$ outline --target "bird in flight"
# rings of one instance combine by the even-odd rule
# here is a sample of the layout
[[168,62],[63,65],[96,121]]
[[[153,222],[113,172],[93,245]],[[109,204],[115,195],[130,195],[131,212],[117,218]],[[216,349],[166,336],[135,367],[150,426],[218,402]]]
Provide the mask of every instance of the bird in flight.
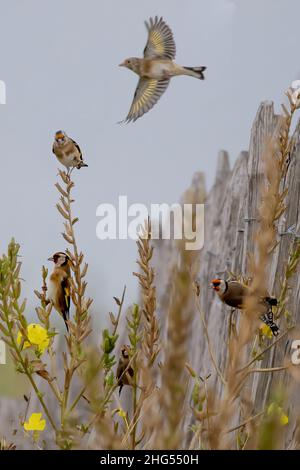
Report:
[[140,77],[134,96],[133,101],[125,122],[135,121],[152,108],[166,90],[172,77],[182,75],[191,76],[203,80],[206,67],[202,66],[198,67],[186,67],[178,65],[174,61],[176,53],[176,47],[172,32],[163,19],[156,16],[154,19],[150,18],[149,22],[144,22],[148,31],[148,39],[144,51],[144,58],[138,58],[134,57],[126,59],[119,65],[131,70]]
[[81,150],[78,144],[72,139],[63,131],[59,129],[55,134],[52,150],[56,157],[59,162],[67,168],[69,174],[72,169],[76,167],[78,169],[89,166],[85,163],[84,163]]

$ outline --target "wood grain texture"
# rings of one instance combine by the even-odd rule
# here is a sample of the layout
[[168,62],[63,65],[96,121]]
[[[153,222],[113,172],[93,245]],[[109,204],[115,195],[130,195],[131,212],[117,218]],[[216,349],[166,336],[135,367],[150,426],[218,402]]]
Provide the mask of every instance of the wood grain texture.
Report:
[[[224,151],[219,152],[216,178],[214,184],[207,197],[205,207],[205,244],[200,256],[200,267],[197,277],[201,287],[201,304],[208,326],[209,333],[218,364],[222,371],[225,367],[230,308],[223,304],[209,287],[209,283],[212,278],[225,276],[228,271],[238,274],[249,275],[247,263],[248,253],[253,252],[253,236],[257,228],[257,211],[260,199],[260,185],[264,177],[262,158],[266,140],[273,132],[278,122],[272,103],[266,101],[260,105],[252,128],[249,152],[242,152],[230,171],[228,154]],[[289,189],[286,201],[287,209],[279,221],[278,228],[279,233],[285,232],[293,224],[297,225],[296,232],[300,234],[299,208],[300,208],[300,135],[298,126],[295,133],[295,145],[291,154],[291,161],[285,184]],[[214,389],[218,398],[222,398],[223,388],[212,365],[199,313],[195,309],[192,338],[190,344],[190,363],[201,376],[212,373],[210,384]],[[260,412],[269,401],[272,387],[281,383],[287,390],[293,381],[287,371],[270,374],[252,374],[246,385],[248,397],[253,405],[253,414]],[[172,243],[159,241],[155,246],[155,253],[159,315],[164,324],[167,316],[167,300],[170,282],[170,268],[175,255]],[[292,234],[278,236],[278,245],[274,252],[268,275],[268,288],[273,295],[278,296],[280,291],[280,280],[283,274],[294,239]],[[287,336],[258,363],[258,367],[272,367],[282,365],[285,359],[291,357],[291,337]],[[287,405],[290,421],[284,448],[293,448],[296,425],[296,416],[300,416],[299,384],[291,390],[291,398]],[[291,281],[292,286],[286,308],[292,313],[293,321],[300,326],[300,279],[299,270]],[[203,179],[197,179],[197,174],[191,186],[205,192]],[[240,422],[239,399],[232,425],[236,425]],[[285,330],[284,320],[280,320],[281,330]]]
[[[248,276],[247,255],[253,251],[253,236],[257,228],[257,211],[260,199],[260,184],[264,178],[262,159],[266,138],[272,134],[278,122],[272,103],[264,102],[259,107],[251,132],[249,151],[242,151],[231,170],[227,151],[219,151],[215,183],[206,197],[205,210],[205,244],[200,255],[200,266],[196,276],[201,286],[201,306],[205,316],[213,349],[219,368],[223,371],[225,367],[228,336],[228,322],[230,309],[221,303],[209,286],[210,280],[217,276],[225,276],[228,271]],[[154,242],[154,252],[153,263],[156,273],[157,303],[162,335],[166,335],[166,325],[171,288],[172,268],[177,261],[177,254],[172,241],[159,240]],[[296,232],[300,235],[300,125],[295,132],[295,143],[291,155],[291,161],[285,184],[289,189],[286,201],[288,210],[279,221],[278,228],[279,233],[284,233],[291,225],[296,224]],[[222,398],[224,389],[213,368],[199,314],[196,310],[191,299],[191,308],[194,308],[193,325],[189,347],[189,362],[201,377],[211,373],[209,385],[213,387],[218,398]],[[246,385],[249,400],[252,404],[252,414],[259,413],[269,401],[272,388],[280,383],[288,390],[293,380],[287,371],[270,374],[252,374]],[[1,397],[0,402],[0,434],[16,442],[19,448],[30,448],[30,441],[24,441],[19,422],[19,414],[24,412],[25,405],[22,400],[13,400]],[[268,275],[268,287],[271,294],[278,297],[280,290],[280,283],[294,238],[292,234],[278,235],[278,245],[274,252]],[[291,390],[290,401],[286,404],[290,420],[286,435],[285,448],[295,448],[296,417],[300,415],[299,384]],[[280,366],[291,354],[291,337],[287,335],[259,362],[259,367],[269,367]],[[300,279],[299,270],[291,281],[292,288],[289,294],[287,308],[291,313],[295,323],[300,326]],[[205,183],[203,173],[197,172],[194,176],[191,186],[183,196],[182,201],[188,200],[191,194],[201,201],[205,196]],[[238,425],[241,421],[240,410],[238,398],[235,415],[229,426]],[[32,395],[29,412],[41,410],[37,399]],[[51,447],[51,433],[48,428],[45,437]],[[56,404],[50,393],[50,404],[55,410]],[[191,424],[192,418],[190,414],[186,416],[186,424]],[[17,436],[12,436],[11,431],[15,428],[19,429]],[[280,319],[279,324],[283,332],[286,327]],[[124,321],[121,337],[125,334],[126,326]],[[45,391],[44,382],[40,379],[41,388]]]

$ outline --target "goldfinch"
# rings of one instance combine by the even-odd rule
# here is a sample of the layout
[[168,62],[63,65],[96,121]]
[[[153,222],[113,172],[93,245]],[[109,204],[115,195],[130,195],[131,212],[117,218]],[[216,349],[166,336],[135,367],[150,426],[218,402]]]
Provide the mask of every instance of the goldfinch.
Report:
[[67,168],[69,175],[70,169],[76,168],[79,169],[83,167],[88,167],[87,163],[84,163],[81,150],[78,144],[72,139],[64,132],[64,131],[60,130],[55,133],[55,136],[52,150],[56,157],[59,162]]
[[135,93],[133,101],[125,122],[135,121],[152,108],[166,90],[172,77],[182,75],[186,75],[203,80],[206,67],[184,67],[176,64],[174,61],[176,53],[176,47],[172,32],[168,25],[164,22],[163,18],[158,18],[156,15],[155,19],[150,18],[150,21],[145,23],[148,33],[148,39],[144,51],[144,58],[138,58],[134,57],[126,59],[119,65],[130,69],[140,77]]
[[[222,302],[231,307],[239,309],[244,309],[246,297],[249,296],[249,291],[248,287],[244,285],[237,281],[232,280],[230,281],[225,281],[221,279],[213,279],[211,282],[211,286],[220,298]],[[279,327],[275,324],[273,315],[272,306],[277,304],[277,299],[270,297],[266,292],[266,295],[260,299],[261,308],[262,312],[260,312],[260,318],[265,324],[269,326],[274,336],[277,336],[279,333]]]
[[134,373],[133,368],[129,365],[130,363],[130,350],[131,350],[130,346],[127,345],[123,345],[121,349],[121,354],[118,365],[117,369],[117,373],[116,375],[119,387],[119,396],[121,393],[121,391],[124,385],[132,385],[132,379],[134,375]]
[[68,332],[69,331],[68,322],[69,318],[70,302],[71,271],[70,270],[70,260],[66,253],[62,252],[57,252],[51,257],[47,260],[54,262],[54,269],[49,279],[48,290],[48,298],[52,303],[56,311],[61,315],[64,320]]

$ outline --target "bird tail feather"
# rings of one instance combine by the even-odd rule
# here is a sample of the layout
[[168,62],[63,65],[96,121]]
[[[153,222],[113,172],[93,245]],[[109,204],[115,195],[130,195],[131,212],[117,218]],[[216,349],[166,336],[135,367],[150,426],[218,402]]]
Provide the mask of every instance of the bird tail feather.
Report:
[[261,316],[261,320],[270,328],[273,334],[273,336],[277,336],[278,335],[280,331],[278,326],[276,324],[273,319],[273,315],[272,308],[270,308],[265,314]]
[[65,315],[64,318],[63,317],[68,334],[69,332],[68,319]]
[[268,325],[270,328],[273,334],[273,336],[277,336],[279,333],[279,328],[274,322]]
[[69,334],[69,330],[68,321],[70,317],[69,310],[67,310],[62,313],[63,319],[64,320],[67,331]]
[[199,67],[183,67],[186,72],[186,75],[192,76],[199,79],[203,80],[205,79],[204,74],[203,72],[207,69],[206,68],[205,66],[201,66]]
[[82,162],[77,165],[77,169],[81,169],[83,167],[88,167],[88,164],[87,164],[83,162]]

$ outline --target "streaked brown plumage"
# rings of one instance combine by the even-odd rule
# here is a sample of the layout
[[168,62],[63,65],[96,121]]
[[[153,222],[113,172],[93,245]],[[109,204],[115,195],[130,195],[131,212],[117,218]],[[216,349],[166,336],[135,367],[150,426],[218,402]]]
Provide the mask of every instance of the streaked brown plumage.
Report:
[[66,253],[62,252],[56,252],[52,257],[47,260],[53,261],[55,265],[54,269],[49,279],[48,286],[48,298],[52,303],[55,309],[64,319],[67,330],[69,330],[67,321],[69,320],[70,300],[71,275],[70,268],[70,261]]
[[227,282],[227,289],[222,292],[219,287],[220,286],[216,283],[220,280],[212,280],[214,290],[216,291],[222,301],[231,307],[240,309],[244,308],[243,304],[247,295],[248,289],[243,285],[237,281],[233,281]]
[[130,354],[131,350],[130,346],[126,345],[124,345],[121,349],[121,354],[118,365],[116,375],[119,387],[119,396],[121,393],[121,391],[124,385],[132,385],[132,381],[134,374],[133,368],[130,365]]
[[125,122],[135,121],[153,107],[167,88],[172,77],[182,75],[186,75],[201,79],[205,79],[203,73],[206,67],[184,67],[173,62],[176,54],[176,47],[172,32],[168,25],[164,22],[163,18],[154,17],[155,19],[150,18],[149,23],[145,22],[148,33],[148,38],[146,46],[144,50],[144,58],[138,58],[134,57],[126,59],[120,66],[126,67],[136,73],[140,78],[135,92],[133,101]]
[[[217,294],[222,302],[231,307],[243,310],[245,307],[245,302],[248,295],[249,297],[249,288],[237,281],[232,280],[228,281],[225,281],[221,279],[213,279],[211,282],[211,286]],[[277,305],[277,299],[270,297],[267,291],[264,296],[259,299],[258,313],[261,320],[269,326],[274,336],[279,335],[279,328],[274,322],[272,307],[273,305]]]
[[68,172],[72,169],[76,167],[78,169],[89,166],[83,161],[82,153],[80,148],[78,144],[72,139],[63,131],[60,130],[56,132],[52,150],[59,162],[67,168]]

